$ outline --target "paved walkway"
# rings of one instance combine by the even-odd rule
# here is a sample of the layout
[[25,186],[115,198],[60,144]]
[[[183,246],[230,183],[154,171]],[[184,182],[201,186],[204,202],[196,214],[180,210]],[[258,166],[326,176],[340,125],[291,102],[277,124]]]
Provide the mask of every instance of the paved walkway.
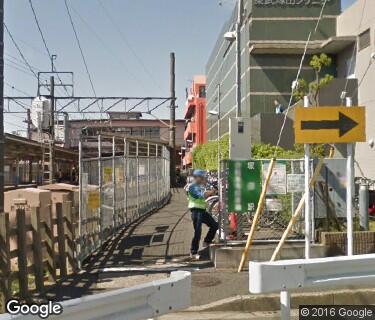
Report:
[[[193,234],[193,230],[190,213],[187,209],[187,200],[185,191],[181,189],[173,189],[171,200],[165,207],[154,213],[146,216],[122,231],[104,246],[102,250],[92,257],[85,265],[85,271],[69,278],[51,291],[48,297],[60,300],[69,299],[113,289],[128,287],[169,276],[170,272],[176,270],[188,270],[193,272],[192,283],[192,305],[198,305],[204,304],[228,297],[248,293],[248,280],[247,273],[239,274],[231,270],[224,270],[216,271],[209,260],[207,250],[201,251],[201,262],[191,262],[189,258],[190,245]],[[208,230],[204,227],[203,234]]]

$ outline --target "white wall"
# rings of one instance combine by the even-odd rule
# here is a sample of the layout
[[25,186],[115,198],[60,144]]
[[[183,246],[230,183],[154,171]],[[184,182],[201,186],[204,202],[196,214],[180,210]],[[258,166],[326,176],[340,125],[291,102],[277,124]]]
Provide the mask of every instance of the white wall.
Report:
[[[360,81],[363,79],[358,91],[359,95],[359,105],[366,107],[366,126],[367,142],[371,139],[375,139],[375,125],[374,121],[375,117],[375,61],[373,61],[366,75],[364,76],[371,60],[371,54],[375,52],[375,0],[357,0],[354,4],[342,13],[337,20],[337,35],[341,36],[358,35],[370,28],[371,40],[371,45],[357,53],[355,61],[355,76]],[[375,148],[371,149],[367,143],[358,143],[356,147],[356,158],[365,176],[370,178],[375,179]],[[361,176],[360,171],[356,167],[356,176]]]

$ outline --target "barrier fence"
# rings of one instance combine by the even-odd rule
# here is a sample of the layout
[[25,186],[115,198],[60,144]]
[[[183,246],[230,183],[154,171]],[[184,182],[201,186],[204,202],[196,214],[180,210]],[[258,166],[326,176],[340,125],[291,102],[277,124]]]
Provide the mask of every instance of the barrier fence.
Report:
[[110,136],[99,136],[95,139],[89,139],[80,141],[80,203],[78,249],[78,259],[80,263],[100,246],[107,238],[115,233],[118,228],[128,224],[148,213],[163,206],[168,201],[170,194],[169,167],[170,155],[166,144],[147,141]]

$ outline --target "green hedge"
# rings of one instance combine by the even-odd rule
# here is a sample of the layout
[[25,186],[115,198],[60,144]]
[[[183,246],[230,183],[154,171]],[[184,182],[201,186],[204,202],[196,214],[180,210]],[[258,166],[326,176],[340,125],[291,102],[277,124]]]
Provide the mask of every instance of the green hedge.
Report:
[[[254,144],[252,147],[252,155],[253,159],[266,159],[274,157],[286,159],[291,158],[302,158],[304,155],[304,150],[303,145],[295,145],[294,150],[286,150],[280,147],[273,146],[268,144]],[[210,141],[203,145],[196,146],[193,152],[193,167],[208,170],[217,170],[217,141]],[[224,160],[229,158],[229,135],[225,135],[220,141],[221,159]],[[316,145],[312,147],[311,152],[313,156],[319,156],[324,155],[324,145]]]

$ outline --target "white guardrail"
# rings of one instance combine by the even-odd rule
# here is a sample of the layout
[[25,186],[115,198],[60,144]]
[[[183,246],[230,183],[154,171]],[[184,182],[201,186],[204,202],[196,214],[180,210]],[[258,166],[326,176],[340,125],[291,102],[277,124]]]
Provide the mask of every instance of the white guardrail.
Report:
[[282,320],[290,319],[290,290],[297,289],[320,288],[326,288],[333,289],[350,285],[359,285],[364,284],[368,285],[375,284],[375,254],[368,254],[364,255],[345,256],[326,258],[310,259],[284,260],[273,262],[249,262],[249,288],[250,292],[256,294],[276,292],[280,291],[281,315]]
[[[134,320],[147,319],[184,309],[190,306],[191,302],[191,273],[184,271],[171,272],[170,278],[155,281],[129,288],[115,290],[75,299],[64,301],[60,303],[63,308],[62,314],[48,317],[48,319],[68,320],[97,320],[101,319],[110,320]],[[0,320],[11,319],[37,319],[36,315],[17,316],[6,314],[0,316]]]

